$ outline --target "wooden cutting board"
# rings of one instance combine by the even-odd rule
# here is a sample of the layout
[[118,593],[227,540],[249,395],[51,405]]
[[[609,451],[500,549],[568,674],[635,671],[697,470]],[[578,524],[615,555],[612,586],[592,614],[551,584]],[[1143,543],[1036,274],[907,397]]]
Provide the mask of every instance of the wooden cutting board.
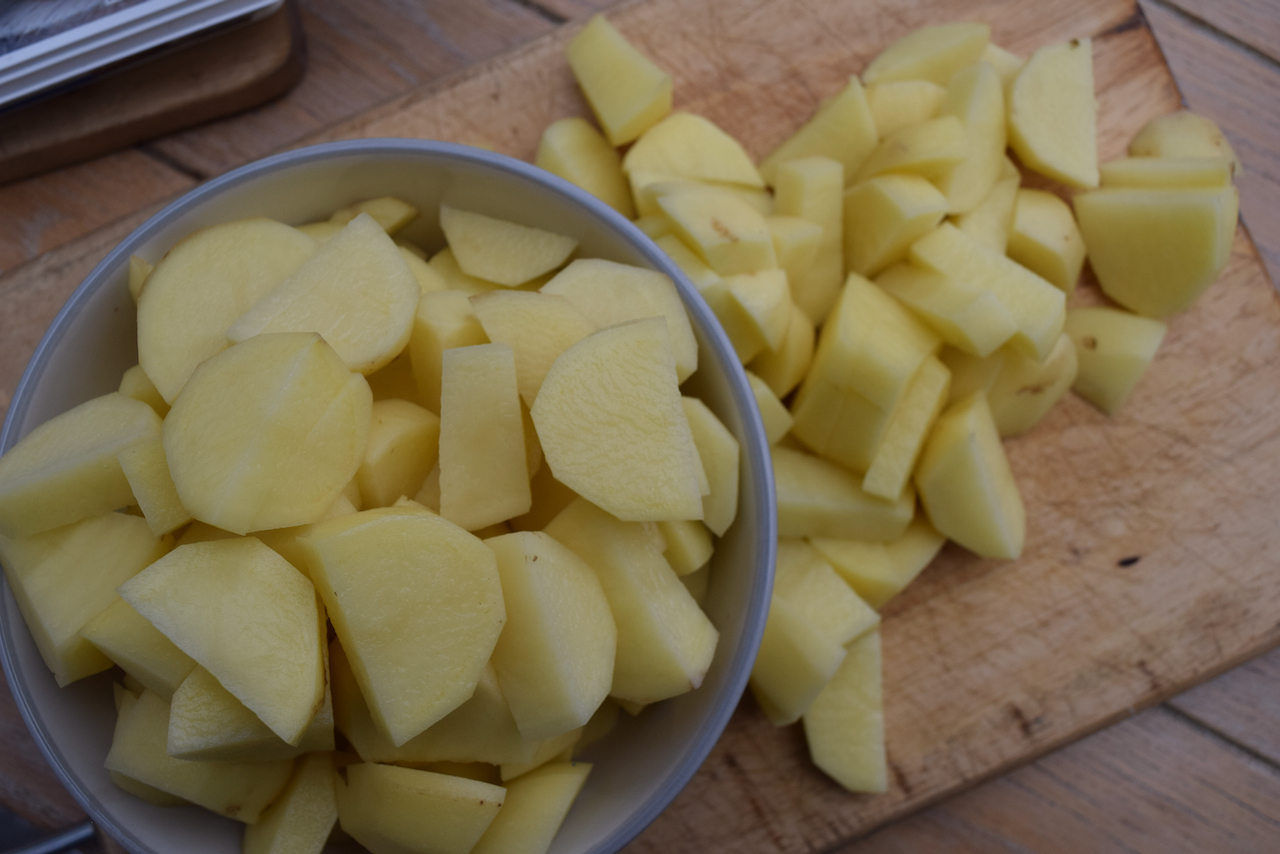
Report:
[[[910,589],[886,607],[883,635],[890,792],[881,796],[850,796],[811,767],[799,728],[773,729],[748,696],[696,779],[628,850],[635,852],[818,852],[1104,726],[1280,643],[1280,575],[1272,570],[1280,540],[1280,419],[1280,307],[1252,244],[1240,229],[1227,271],[1194,308],[1172,320],[1163,349],[1131,401],[1111,419],[1070,394],[1030,435],[1006,443],[1028,510],[1028,546],[1018,562],[983,561],[950,546]],[[1045,44],[1083,36],[1093,37],[1101,157],[1115,159],[1146,120],[1180,107],[1179,95],[1147,24],[1131,0],[983,1],[648,0],[623,7],[609,16],[622,31],[675,77],[676,107],[706,115],[762,157],[889,42],[920,25],[955,20],[988,21],[996,42],[1024,56]],[[323,135],[324,139],[378,136],[424,137],[479,144],[530,160],[542,129],[555,118],[588,113],[562,56],[571,27],[429,91],[399,100]],[[1097,302],[1096,288],[1086,282],[1075,301]]]

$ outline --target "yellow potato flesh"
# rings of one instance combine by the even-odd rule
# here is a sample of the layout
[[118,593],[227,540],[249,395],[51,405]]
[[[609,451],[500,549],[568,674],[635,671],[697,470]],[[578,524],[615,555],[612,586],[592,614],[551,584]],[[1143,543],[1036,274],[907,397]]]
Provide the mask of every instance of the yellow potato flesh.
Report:
[[681,400],[699,458],[709,482],[709,494],[703,496],[703,524],[718,536],[723,536],[737,515],[740,459],[740,444],[712,411],[700,399],[683,396]]
[[611,696],[640,703],[656,702],[699,687],[711,662],[719,635],[661,554],[657,545],[641,524],[621,521],[585,500],[577,499],[546,526],[545,532],[577,554],[596,572],[610,605],[617,629],[617,646]]
[[498,813],[504,802],[505,790],[501,787],[460,777],[388,765],[362,763],[348,766],[345,780],[337,783],[337,812],[342,829],[375,854],[400,854],[411,851],[432,852],[436,854],[468,854]]
[[181,649],[203,667],[286,743],[297,744],[323,703],[326,680],[316,597],[311,583],[280,556],[254,538],[235,538],[183,546],[174,550],[120,587],[119,594]]
[[142,401],[152,407],[162,419],[169,411],[169,404],[165,401],[139,364],[127,369],[122,377],[118,391],[124,395]]
[[301,540],[311,574],[377,724],[397,747],[428,728],[471,697],[506,618],[494,555],[478,539],[440,517],[397,507],[363,511],[320,524]]
[[504,344],[486,344],[444,351],[443,362],[439,443],[441,516],[468,530],[477,530],[529,511],[531,504],[523,427],[513,351]]
[[828,685],[811,704],[803,719],[805,734],[814,763],[848,790],[855,792],[885,792],[888,786],[884,736],[880,633],[874,630],[851,644],[844,659]]
[[249,824],[254,823],[287,783],[293,766],[293,760],[254,762],[196,762],[170,757],[165,750],[169,724],[169,704],[151,692],[145,690],[138,698],[127,697],[121,707],[111,747],[105,761],[105,768],[210,810],[217,814]]
[[1041,174],[1075,187],[1090,188],[1099,185],[1096,124],[1097,104],[1094,94],[1091,39],[1081,38],[1041,48],[1034,53],[1019,73],[1011,89],[1008,121],[1010,145],[1023,165]]
[[1013,226],[1017,196],[1021,178],[1016,172],[1013,176],[998,179],[985,198],[973,209],[954,218],[955,226],[976,240],[1002,254],[1006,251],[1009,234]]
[[944,341],[953,347],[978,356],[988,355],[1009,340],[1018,331],[1014,319],[992,293],[938,272],[907,264],[897,264],[878,276],[875,283],[908,307]]
[[1070,207],[1055,194],[1031,189],[1020,189],[1017,195],[1014,224],[1008,238],[1007,253],[1011,259],[1031,270],[1069,295],[1074,291],[1086,258],[1086,247]]
[[1225,159],[1231,164],[1233,174],[1239,174],[1244,170],[1241,162],[1223,133],[1213,120],[1186,110],[1180,110],[1154,118],[1136,134],[1129,144],[1129,154],[1134,157],[1185,157]]
[[227,347],[226,332],[233,322],[298,268],[321,245],[298,230],[262,217],[213,226],[194,233],[173,246],[152,272],[138,302],[138,360],[165,400],[171,405],[198,364]]
[[319,520],[355,474],[364,455],[373,403],[367,381],[351,371],[317,333],[277,333],[250,338],[200,365],[164,423],[164,443],[170,471],[182,503],[195,519],[237,533],[307,524]]
[[118,458],[136,501],[156,537],[168,533],[191,521],[191,517],[181,502],[169,471],[161,436],[154,436],[121,451]]
[[926,80],[902,80],[871,84],[866,89],[866,96],[873,118],[878,137],[886,137],[906,126],[936,118],[946,92],[945,87]]
[[940,223],[948,208],[947,199],[934,185],[920,176],[904,174],[885,174],[851,186],[844,194],[843,247],[846,265],[849,270],[864,276],[874,276],[905,257],[911,244],[931,231]]
[[913,244],[908,257],[913,263],[950,276],[991,292],[1017,324],[1017,331],[1012,339],[1018,346],[1040,358],[1046,357],[1061,331],[1065,310],[1065,294],[1048,282],[948,223],[944,223],[932,233]]
[[864,70],[862,79],[868,85],[897,80],[923,79],[945,87],[954,72],[977,61],[990,41],[990,27],[985,24],[960,22],[919,28],[892,43],[881,51]]
[[1137,156],[1124,158],[1099,165],[1101,187],[1221,187],[1231,184],[1232,162],[1228,157],[1162,156]]
[[182,651],[123,599],[118,596],[86,624],[79,632],[116,664],[146,687],[167,701],[195,667],[195,661]]
[[281,332],[315,332],[323,336],[350,369],[368,375],[390,362],[408,343],[421,290],[394,243],[368,214],[361,214],[325,243],[289,277],[259,299],[227,329],[227,339],[235,344],[258,334]]
[[364,457],[356,474],[362,507],[389,507],[400,497],[417,493],[431,468],[437,464],[441,420],[439,416],[407,400],[391,399],[373,402],[370,430]]
[[1073,387],[1075,391],[1108,414],[1114,413],[1128,398],[1157,352],[1167,329],[1163,322],[1107,307],[1080,307],[1068,311],[1065,333],[1073,343],[1079,366]]
[[939,532],[980,556],[1011,559],[1020,556],[1025,536],[1025,510],[984,395],[976,393],[956,402],[943,413],[931,433],[914,475],[914,479],[924,508],[932,524]]
[[914,515],[915,491],[907,487],[897,500],[889,501],[870,495],[861,488],[861,479],[845,470],[822,459],[785,447],[773,449],[773,464],[778,502],[778,536],[786,538],[823,537],[848,537],[870,541],[890,541],[900,536]]
[[760,412],[768,443],[772,446],[788,433],[794,420],[793,417],[770,386],[762,378],[747,370],[747,378]]
[[423,295],[419,302],[409,347],[412,367],[424,406],[439,414],[443,353],[447,349],[488,343],[488,338],[466,293],[452,290]]
[[807,313],[793,303],[782,345],[777,351],[761,351],[750,363],[749,368],[764,381],[778,398],[785,397],[801,382],[812,361],[815,345],[815,328]]
[[1064,333],[1045,360],[1040,362],[1015,349],[1006,352],[999,373],[987,392],[988,403],[1001,438],[1020,435],[1028,431],[1037,423],[1071,386],[1077,375],[1076,349]]
[[118,513],[108,513],[28,537],[11,539],[0,534],[0,556],[15,599],[41,655],[60,686],[109,668],[112,662],[79,631],[115,599],[115,589],[168,551],[169,543],[156,539],[143,519]]
[[[600,259],[578,259],[541,287],[541,294],[563,297],[590,321],[574,329],[574,334],[581,332],[573,341],[567,341],[561,351],[596,329],[655,316],[665,318],[673,350],[678,378],[681,383],[697,369],[697,343],[687,314],[673,281],[663,273]],[[551,325],[543,322],[539,335],[549,337]],[[545,361],[548,369],[555,356]],[[533,397],[527,397],[526,402],[532,405]]]
[[825,319],[838,297],[844,276],[844,261],[842,251],[843,190],[845,182],[853,173],[846,173],[842,163],[831,158],[814,156],[789,161],[779,166],[774,177],[776,198],[775,211],[777,215],[796,217],[822,227],[822,234],[816,255],[803,277],[790,282],[793,300],[808,316],[812,323],[819,324]]
[[896,500],[905,488],[930,428],[946,402],[951,375],[938,359],[931,356],[925,359],[903,397],[892,413],[885,432],[885,437],[878,447],[861,485],[867,493],[889,500]]
[[545,854],[576,797],[583,787],[592,768],[591,763],[575,762],[553,762],[529,772],[508,783],[504,804],[496,817],[472,850],[470,854]]
[[964,124],[953,115],[945,115],[938,118],[901,128],[880,142],[878,146],[866,159],[854,178],[854,184],[886,173],[901,172],[919,175],[929,179],[938,179],[948,174],[971,155],[972,149]]
[[1126,308],[1145,316],[1162,317],[1184,310],[1210,286],[1226,264],[1234,234],[1238,207],[1238,193],[1233,186],[1214,188],[1156,189],[1108,188],[1075,196],[1074,206],[1091,265],[1105,294]]
[[858,79],[855,75],[838,93],[820,105],[814,115],[791,136],[778,145],[761,163],[760,172],[768,183],[773,184],[777,168],[785,162],[812,156],[822,156],[841,162],[847,175],[852,175],[856,172],[865,158],[875,147],[878,137],[878,130],[867,95]]
[[595,15],[566,46],[566,55],[575,76],[611,145],[621,146],[635,139],[669,113],[672,101],[672,78],[635,48],[601,15]]
[[442,205],[440,215],[440,225],[460,268],[467,274],[508,287],[515,287],[560,267],[577,247],[577,240],[548,231]]
[[161,422],[153,409],[145,403],[115,392],[80,404],[32,430],[0,457],[0,536],[24,537],[95,516],[135,503],[129,482],[118,460],[119,453],[137,443],[160,434]]
[[667,117],[644,133],[628,151],[623,160],[623,170],[629,173],[639,170],[693,180],[742,185],[746,187],[764,187],[764,181],[740,143],[704,117],[688,113],[678,112]]
[[917,516],[899,538],[887,543],[872,543],[847,539],[811,538],[810,542],[828,561],[864,601],[878,609],[915,579],[937,554],[947,540],[923,516]]
[[764,215],[736,197],[712,190],[699,192],[689,191],[659,197],[658,204],[672,223],[674,233],[699,255],[718,274],[722,276],[776,268],[777,259]]
[[547,463],[558,481],[623,520],[701,519],[703,513],[696,450],[681,403],[666,321],[658,317],[603,329],[567,349],[553,365],[531,410]]
[[572,117],[553,122],[544,130],[535,159],[536,165],[565,179],[595,196],[628,218],[634,217],[635,211],[626,179],[621,169],[621,157],[609,142],[582,117]]
[[938,179],[938,187],[948,199],[948,212],[954,214],[970,211],[982,201],[998,179],[1006,148],[1006,115],[1002,84],[996,71],[984,61],[957,71],[948,83],[946,96],[940,108],[940,115],[955,115],[964,125],[971,152],[967,158]]
[[584,726],[611,690],[618,631],[607,599],[595,572],[578,556],[544,532],[515,532],[484,541],[496,556],[503,589],[508,621],[494,649],[492,661],[500,686],[523,738],[540,741]]
[[242,850],[243,854],[274,854],[291,847],[298,851],[317,851],[323,848],[337,820],[336,789],[337,779],[331,755],[327,753],[313,753],[299,761],[290,780],[279,796],[254,824],[246,828]]

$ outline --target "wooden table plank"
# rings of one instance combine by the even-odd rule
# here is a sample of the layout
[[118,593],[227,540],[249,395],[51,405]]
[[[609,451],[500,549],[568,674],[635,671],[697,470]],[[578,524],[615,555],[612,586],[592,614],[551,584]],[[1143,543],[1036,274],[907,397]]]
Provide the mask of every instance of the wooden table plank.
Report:
[[341,0],[303,0],[303,26],[309,40],[309,69],[300,86],[269,108],[251,111],[155,141],[153,148],[201,176],[213,176],[288,145],[312,132],[362,111],[389,98],[510,49],[552,29],[553,24],[537,12],[513,0],[481,3],[458,3],[451,0],[427,0],[421,3],[348,3]]
[[196,183],[191,177],[135,150],[129,150],[0,187],[0,272],[11,269],[44,253],[71,242],[158,199],[169,197],[188,189]]
[[1280,767],[1280,650],[1274,650],[1170,700],[1168,705],[1199,724]]
[[1166,4],[1179,9],[1207,25],[1275,60],[1280,62],[1280,17],[1274,0],[1161,0]]
[[[1187,107],[1219,122],[1246,166],[1246,175],[1239,181],[1242,217],[1264,259],[1273,283],[1280,284],[1280,147],[1275,143],[1280,136],[1280,66],[1204,27],[1162,3],[1144,0],[1143,9],[1169,61],[1170,70],[1182,83],[1181,88]],[[1272,19],[1280,19],[1273,11]]]
[[1161,706],[1147,711],[1008,774],[884,828],[862,840],[834,849],[830,854],[912,854],[924,851],[945,851],[951,854],[992,854],[996,852],[1050,854],[1115,851],[1143,854],[1203,851],[1246,854],[1278,850],[1280,836],[1280,770],[1216,738]]

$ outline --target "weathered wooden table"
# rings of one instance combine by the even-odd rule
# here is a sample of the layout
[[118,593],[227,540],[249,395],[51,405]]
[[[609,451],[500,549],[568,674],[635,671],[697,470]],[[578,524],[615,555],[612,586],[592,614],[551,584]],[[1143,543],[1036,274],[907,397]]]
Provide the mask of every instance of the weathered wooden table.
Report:
[[[1221,123],[1247,164],[1241,186],[1244,225],[1229,274],[1248,297],[1205,315],[1204,322],[1236,322],[1228,308],[1266,319],[1276,314],[1275,295],[1257,284],[1280,274],[1280,12],[1273,0],[1142,0],[1141,10],[1124,0],[1069,3],[993,2],[712,2],[708,0],[490,0],[486,3],[302,0],[302,18],[311,57],[308,73],[296,90],[269,106],[0,188],[0,413],[7,404],[26,360],[62,301],[113,244],[167,200],[200,181],[270,152],[316,138],[409,133],[479,143],[527,158],[545,122],[583,108],[552,58],[576,19],[604,8],[677,73],[677,102],[707,113],[761,151],[785,131],[777,116],[799,121],[839,76],[857,70],[884,36],[921,22],[976,16],[991,20],[996,39],[1022,53],[1047,40],[1090,34],[1106,62],[1103,107],[1172,107],[1178,98]],[[1004,721],[978,721],[993,730],[988,741],[951,721],[953,761],[929,764],[940,755],[906,750],[891,793],[880,799],[848,798],[805,767],[800,734],[766,728],[751,700],[745,700],[722,744],[685,793],[629,850],[735,852],[1037,851],[1280,851],[1280,653],[1266,651],[1280,639],[1280,608],[1270,618],[1226,608],[1217,626],[1167,624],[1148,658],[1096,661],[1072,671],[1077,681],[1011,703],[987,685]],[[0,803],[43,826],[60,828],[84,817],[45,766],[8,697],[0,691]],[[921,617],[934,599],[982,609],[980,581],[989,570],[952,557],[971,587],[936,574],[888,615],[899,634],[931,625]],[[1247,598],[1239,586],[1280,561],[1267,561],[1273,506],[1248,509],[1251,576],[1224,572],[1219,604]],[[891,677],[908,720],[925,719],[930,687],[905,674]],[[1273,400],[1251,402],[1250,450],[1266,457],[1280,430],[1257,416],[1275,412]],[[747,81],[729,76],[751,55],[776,71],[757,104]],[[1211,646],[1204,654],[1160,657],[1183,636]],[[1120,603],[1111,616],[1120,623],[1144,623]],[[796,68],[790,90],[778,83],[777,68]],[[816,29],[825,30],[812,44],[785,40]],[[1114,156],[1124,140],[1104,137],[1103,147]],[[1233,559],[1231,550],[1205,559],[1212,566]],[[910,661],[911,638],[902,638],[900,658]],[[1133,128],[1132,120],[1109,123],[1116,133]],[[848,67],[832,60],[848,45]],[[1169,62],[1166,72],[1149,32]],[[547,95],[522,101],[521,92]]]

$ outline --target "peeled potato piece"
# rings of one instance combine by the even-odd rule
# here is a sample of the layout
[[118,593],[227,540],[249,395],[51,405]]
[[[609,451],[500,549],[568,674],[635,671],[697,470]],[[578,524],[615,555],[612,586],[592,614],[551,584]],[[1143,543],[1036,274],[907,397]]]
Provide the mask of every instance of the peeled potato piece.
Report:
[[506,287],[515,287],[556,269],[565,262],[577,246],[577,240],[556,233],[442,205],[440,213],[440,224],[454,256],[463,272]]
[[1130,395],[1158,350],[1167,329],[1163,322],[1107,307],[1081,307],[1068,311],[1065,332],[1072,342],[1078,358],[1079,368],[1073,387],[1075,391],[1108,414],[1114,413]]
[[1022,164],[1039,173],[1075,187],[1090,188],[1099,185],[1096,123],[1097,105],[1094,94],[1091,39],[1081,38],[1041,48],[1034,53],[1019,73],[1011,89],[1009,106],[1009,142]]
[[355,475],[364,456],[371,416],[372,396],[364,377],[352,372],[329,345],[316,333],[277,333],[254,336],[201,364],[164,422],[164,444],[172,478],[183,504],[195,519],[237,533],[307,524],[319,519]]
[[121,706],[110,750],[104,763],[107,769],[210,810],[217,814],[249,824],[255,823],[287,783],[293,766],[293,760],[236,763],[232,762],[199,762],[176,759],[166,753],[166,743],[169,721],[169,704],[148,690],[137,697],[127,696]]
[[954,72],[977,61],[989,43],[990,27],[986,24],[959,22],[918,28],[890,44],[875,57],[863,72],[863,81],[868,85],[890,81],[923,79],[945,87]]
[[643,170],[688,179],[742,185],[748,187],[764,187],[764,181],[749,157],[739,143],[706,118],[688,113],[678,112],[670,115],[644,133],[629,150],[623,160],[623,171]]
[[531,409],[546,461],[555,478],[579,494],[623,520],[701,519],[703,514],[696,448],[682,407],[666,320],[654,317],[607,328],[585,338],[565,351],[553,364]]
[[536,165],[569,181],[600,199],[629,219],[636,214],[626,179],[621,169],[621,158],[615,149],[592,125],[580,116],[555,121],[544,130],[535,159]]
[[0,536],[24,537],[136,503],[129,482],[118,460],[119,453],[137,443],[159,435],[161,421],[149,405],[117,392],[82,403],[35,428],[0,457]]
[[803,718],[805,734],[814,764],[852,792],[884,792],[887,788],[887,761],[885,756],[880,633],[872,631],[850,644],[843,661],[830,682],[809,707]]
[[169,541],[156,539],[143,519],[118,513],[107,513],[28,537],[10,539],[0,534],[0,560],[20,611],[42,657],[60,686],[111,667],[112,661],[79,632],[116,598],[114,589],[169,551]]
[[388,765],[362,763],[346,767],[346,782],[339,780],[337,787],[338,816],[342,829],[375,854],[398,854],[402,852],[431,852],[435,854],[468,854],[498,813],[504,802],[505,790],[501,787],[460,777]]
[[286,743],[297,745],[322,704],[326,679],[317,602],[313,585],[284,559],[255,538],[236,538],[181,546],[119,587],[119,594],[189,656],[204,667],[230,692]]
[[788,161],[811,156],[823,156],[842,162],[846,174],[851,175],[856,172],[865,158],[876,146],[878,131],[867,96],[858,78],[854,76],[838,93],[820,105],[812,118],[781,144],[762,161],[760,170],[765,179],[772,184],[777,167]]
[[248,309],[290,275],[321,245],[301,231],[263,217],[212,226],[189,235],[170,250],[148,277],[138,303],[138,360],[167,403],[173,403],[192,372],[202,361],[227,348],[226,330]]
[[574,762],[553,762],[529,772],[508,783],[506,797],[501,810],[472,850],[470,854],[545,854],[570,808],[583,786],[592,767],[590,763]]
[[297,763],[293,775],[279,796],[254,824],[246,827],[242,854],[317,854],[323,849],[337,820],[336,790],[337,778],[331,753],[310,753]]
[[1011,559],[1020,556],[1025,538],[1025,510],[984,395],[975,393],[958,401],[944,412],[932,431],[916,470],[914,478],[925,510],[931,522],[939,532],[980,556]]
[[617,628],[617,646],[611,696],[640,703],[656,702],[694,689],[701,684],[710,665],[719,634],[660,553],[658,545],[641,524],[624,522],[582,498],[575,500],[545,527],[545,532],[574,551],[596,572],[610,605]]
[[227,329],[227,339],[235,343],[259,334],[277,332],[313,332],[320,333],[350,369],[368,375],[392,361],[408,343],[421,290],[394,243],[368,213],[362,213],[322,246],[289,277],[259,299]]
[[631,45],[602,15],[595,15],[566,46],[566,56],[575,76],[611,144],[618,147],[632,141],[670,112],[672,100],[672,78]]
[[579,556],[544,532],[517,532],[488,539],[484,542],[495,553],[506,605],[507,622],[493,652],[493,666],[522,736],[533,741],[552,737],[585,725],[602,701],[609,695],[612,682],[617,633],[607,598],[594,572]]
[[432,513],[403,508],[383,508],[363,511],[320,524],[300,539],[310,572],[376,722],[398,747],[457,708],[473,694],[506,618],[494,554],[472,535]]

